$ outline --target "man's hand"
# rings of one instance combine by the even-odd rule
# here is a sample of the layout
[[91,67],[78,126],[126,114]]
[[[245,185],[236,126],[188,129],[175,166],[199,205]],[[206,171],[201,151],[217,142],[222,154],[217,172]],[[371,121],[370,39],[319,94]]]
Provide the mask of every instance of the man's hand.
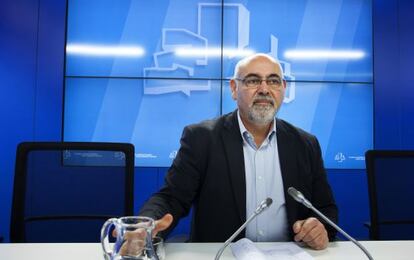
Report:
[[297,242],[302,241],[306,243],[310,247],[317,250],[321,250],[327,247],[329,241],[327,232],[324,226],[318,219],[312,217],[310,218],[296,221],[293,226],[293,230],[295,234],[294,240]]
[[[141,228],[140,228],[133,231],[129,231],[125,232],[124,237],[124,241],[120,249],[119,253],[123,256],[127,255],[134,256],[141,254],[141,253],[144,248],[146,241],[146,230]],[[155,221],[155,227],[152,234],[154,238],[157,234],[157,233],[166,229],[170,226],[173,221],[173,216],[167,212],[161,219]],[[116,236],[116,231],[115,229],[112,236]]]
[[173,221],[173,217],[171,214],[167,213],[160,219],[155,221],[155,227],[153,231],[153,236],[156,236],[158,232],[165,230],[168,228],[169,228]]

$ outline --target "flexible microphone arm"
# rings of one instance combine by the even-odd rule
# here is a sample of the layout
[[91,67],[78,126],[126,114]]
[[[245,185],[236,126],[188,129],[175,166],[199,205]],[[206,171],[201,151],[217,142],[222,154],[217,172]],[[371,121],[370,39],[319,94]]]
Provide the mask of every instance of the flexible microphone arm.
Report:
[[373,258],[365,247],[360,243],[349,235],[327,217],[317,209],[307,200],[301,192],[297,190],[293,187],[289,187],[291,188],[288,188],[288,194],[292,197],[298,202],[302,204],[313,211],[330,225],[361,249],[370,260],[373,260]]
[[218,252],[217,253],[215,257],[215,260],[219,260],[223,252],[226,248],[234,239],[247,225],[249,223],[257,216],[260,214],[272,204],[272,202],[273,202],[271,198],[266,198],[268,199],[263,200],[260,204],[256,209],[252,215],[246,220],[240,228],[236,230],[234,234],[227,240],[225,242]]

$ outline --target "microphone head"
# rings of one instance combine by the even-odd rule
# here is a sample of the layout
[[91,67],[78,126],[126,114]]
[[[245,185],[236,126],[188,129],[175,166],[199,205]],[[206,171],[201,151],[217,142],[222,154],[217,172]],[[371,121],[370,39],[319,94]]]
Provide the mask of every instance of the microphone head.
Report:
[[264,210],[269,207],[272,203],[273,202],[271,198],[266,198],[266,199],[262,201],[255,211],[255,214],[259,214]]
[[265,201],[266,207],[268,207],[272,204],[273,200],[271,198],[267,198]]
[[288,194],[297,201],[300,202],[302,202],[304,197],[302,196],[304,195],[293,187],[289,187],[288,190]]
[[288,190],[288,194],[292,197],[298,202],[302,204],[308,208],[313,208],[312,204],[309,202],[301,192],[292,187],[289,187]]

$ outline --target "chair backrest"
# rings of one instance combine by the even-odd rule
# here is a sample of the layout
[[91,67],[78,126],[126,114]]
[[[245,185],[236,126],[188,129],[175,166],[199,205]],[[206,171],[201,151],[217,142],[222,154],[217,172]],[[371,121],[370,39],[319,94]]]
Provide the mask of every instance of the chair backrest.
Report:
[[105,220],[109,218],[129,215],[133,215],[134,145],[124,143],[60,142],[25,142],[20,144],[17,149],[13,197],[10,232],[10,241],[15,243],[22,242],[98,242],[100,238],[100,230]]
[[366,152],[366,165],[368,180],[368,185],[370,204],[371,217],[370,238],[374,240],[397,240],[414,239],[414,205],[413,201],[414,197],[414,151],[409,151],[371,150]]

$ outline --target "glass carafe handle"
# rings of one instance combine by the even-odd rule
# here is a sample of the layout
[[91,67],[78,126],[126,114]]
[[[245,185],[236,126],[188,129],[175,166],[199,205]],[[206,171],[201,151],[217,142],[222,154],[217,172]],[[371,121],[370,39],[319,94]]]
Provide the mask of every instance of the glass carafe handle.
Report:
[[109,238],[108,239],[109,233],[109,231],[111,226],[116,224],[117,220],[116,218],[110,218],[112,219],[108,219],[104,224],[101,230],[101,243],[104,254],[104,258],[107,260],[111,260],[113,256],[113,250],[110,249]]

